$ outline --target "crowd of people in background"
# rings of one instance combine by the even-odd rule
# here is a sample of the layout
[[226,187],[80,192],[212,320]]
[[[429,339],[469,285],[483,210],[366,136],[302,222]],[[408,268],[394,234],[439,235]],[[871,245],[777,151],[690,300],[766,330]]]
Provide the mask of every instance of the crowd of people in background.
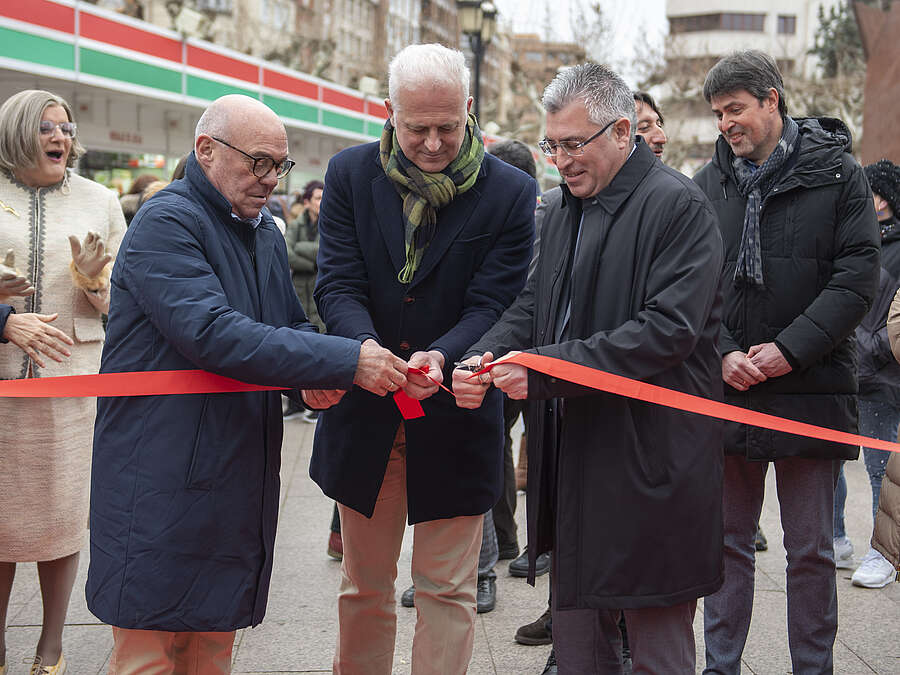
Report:
[[[317,425],[309,475],[335,503],[326,554],[342,562],[333,673],[386,675],[392,671],[397,623],[397,565],[406,524],[413,526],[412,581],[398,602],[417,611],[411,658],[413,675],[465,673],[472,654],[476,614],[495,610],[497,563],[529,581],[551,574],[546,611],[514,633],[521,645],[554,644],[543,674],[695,673],[694,617],[702,597],[706,674],[739,674],[753,609],[755,556],[767,546],[759,524],[767,470],[773,467],[786,552],[788,639],[794,673],[831,673],[838,619],[835,569],[853,569],[852,585],[880,589],[900,570],[900,465],[894,452],[862,448],[872,493],[873,537],[859,561],[844,528],[845,462],[857,459],[861,448],[715,419],[603,393],[516,363],[520,352],[549,357],[741,407],[888,441],[897,441],[900,405],[900,168],[886,158],[862,168],[853,157],[849,129],[837,118],[791,118],[781,73],[771,56],[755,50],[732,53],[710,68],[702,92],[720,132],[713,156],[692,180],[666,165],[664,114],[650,94],[632,91],[609,67],[587,63],[563,69],[545,89],[546,134],[537,147],[559,171],[563,184],[541,193],[533,149],[515,139],[486,144],[474,115],[464,55],[440,45],[413,45],[400,50],[389,65],[387,119],[380,140],[346,149],[330,159],[326,175],[288,196],[274,192],[293,167],[284,124],[266,104],[239,94],[216,99],[200,116],[193,145],[168,180],[143,173],[121,197],[72,171],[83,150],[69,103],[50,92],[27,89],[0,106],[0,370],[4,379],[199,368],[246,382],[289,390],[161,396],[82,398],[0,398],[0,418],[18,425],[0,446],[0,673],[6,675],[6,618],[17,562],[37,562],[44,612],[30,675],[64,675],[63,628],[88,521],[91,535],[86,604],[114,633],[109,673],[229,673],[235,631],[264,620],[275,546],[283,420],[297,416]],[[516,492],[526,489],[527,543],[516,537]],[[397,399],[419,405],[425,416],[404,420]],[[511,431],[521,416],[524,426],[517,463]]]

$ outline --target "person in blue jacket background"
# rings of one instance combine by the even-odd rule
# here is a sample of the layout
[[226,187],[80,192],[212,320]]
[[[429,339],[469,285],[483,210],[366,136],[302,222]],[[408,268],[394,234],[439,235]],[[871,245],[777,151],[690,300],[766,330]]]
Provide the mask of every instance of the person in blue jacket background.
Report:
[[[110,674],[137,673],[148,664],[167,664],[168,672],[187,672],[183,658],[197,659],[203,673],[229,673],[235,629],[261,623],[266,607],[277,518],[282,427],[280,391],[100,398],[95,428],[90,512],[91,548],[86,592],[88,607],[99,619],[113,626],[115,645],[110,661]],[[284,240],[264,206],[277,182],[292,168],[284,126],[272,110],[247,96],[228,95],[212,103],[199,120],[185,176],[157,194],[136,215],[121,246],[112,275],[111,307],[101,373],[201,369],[251,383],[289,387],[312,408],[326,408],[356,383],[376,395],[405,384],[405,363],[379,346],[361,345],[359,340],[320,335],[308,321],[291,282]]]

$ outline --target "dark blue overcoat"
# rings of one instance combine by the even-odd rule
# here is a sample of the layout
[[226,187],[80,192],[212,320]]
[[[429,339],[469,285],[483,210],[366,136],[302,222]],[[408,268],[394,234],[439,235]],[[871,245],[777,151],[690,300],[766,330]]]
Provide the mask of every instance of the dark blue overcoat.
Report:
[[[378,142],[347,149],[330,160],[320,214],[319,279],[314,297],[328,333],[361,340],[371,337],[405,360],[417,351],[440,350],[445,356],[444,380],[449,386],[453,364],[497,320],[524,284],[531,253],[537,186],[531,177],[487,154],[475,185],[439,211],[434,235],[410,284],[402,284],[397,277],[406,260],[401,198],[379,163]],[[486,512],[497,502],[502,485],[502,402],[500,392],[491,389],[481,409],[459,409],[451,395],[441,391],[422,402],[426,417],[406,422],[408,515],[410,523]],[[379,397],[356,388],[319,419],[310,472],[327,495],[365,515],[372,514],[401,416],[391,397]]]
[[[228,631],[260,623],[264,614],[272,565],[278,503],[282,428],[280,391],[265,392],[100,398],[95,428],[90,517],[90,563],[86,591],[88,607],[100,620],[118,627],[175,631]],[[359,342],[317,334],[307,320],[291,283],[284,240],[267,211],[255,234],[255,265],[241,235],[250,226],[232,219],[230,203],[209,183],[192,155],[185,176],[154,196],[136,216],[123,241],[112,274],[111,307],[101,372],[203,369],[251,383],[293,387],[344,388],[351,386],[359,351]]]

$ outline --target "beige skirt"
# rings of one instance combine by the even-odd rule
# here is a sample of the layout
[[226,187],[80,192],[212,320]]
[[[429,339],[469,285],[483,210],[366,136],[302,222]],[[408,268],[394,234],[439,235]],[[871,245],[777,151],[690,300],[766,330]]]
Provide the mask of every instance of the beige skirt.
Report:
[[0,397],[0,557],[2,562],[25,562],[55,560],[80,551],[84,544],[88,517],[93,426],[96,413],[96,398],[17,399]]

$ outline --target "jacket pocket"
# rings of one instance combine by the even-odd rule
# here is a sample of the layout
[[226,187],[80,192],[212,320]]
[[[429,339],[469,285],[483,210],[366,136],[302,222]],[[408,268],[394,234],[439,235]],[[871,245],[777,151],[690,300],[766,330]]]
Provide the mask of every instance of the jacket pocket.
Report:
[[198,422],[187,479],[187,489],[211,490],[216,463],[214,454],[216,450],[204,442],[206,434],[204,432],[210,396],[204,395]]
[[652,487],[658,487],[671,481],[665,457],[665,444],[669,442],[666,438],[668,429],[672,423],[665,411],[651,404],[634,402],[629,406],[631,410],[632,430],[634,441],[633,450],[638,469],[646,484]]
[[105,337],[105,334],[101,320],[94,317],[75,317],[73,320],[73,333],[75,340],[81,343],[103,341]]
[[479,253],[489,248],[493,235],[489,232],[471,237],[458,239],[452,242],[449,249],[449,253],[458,253],[467,254]]

